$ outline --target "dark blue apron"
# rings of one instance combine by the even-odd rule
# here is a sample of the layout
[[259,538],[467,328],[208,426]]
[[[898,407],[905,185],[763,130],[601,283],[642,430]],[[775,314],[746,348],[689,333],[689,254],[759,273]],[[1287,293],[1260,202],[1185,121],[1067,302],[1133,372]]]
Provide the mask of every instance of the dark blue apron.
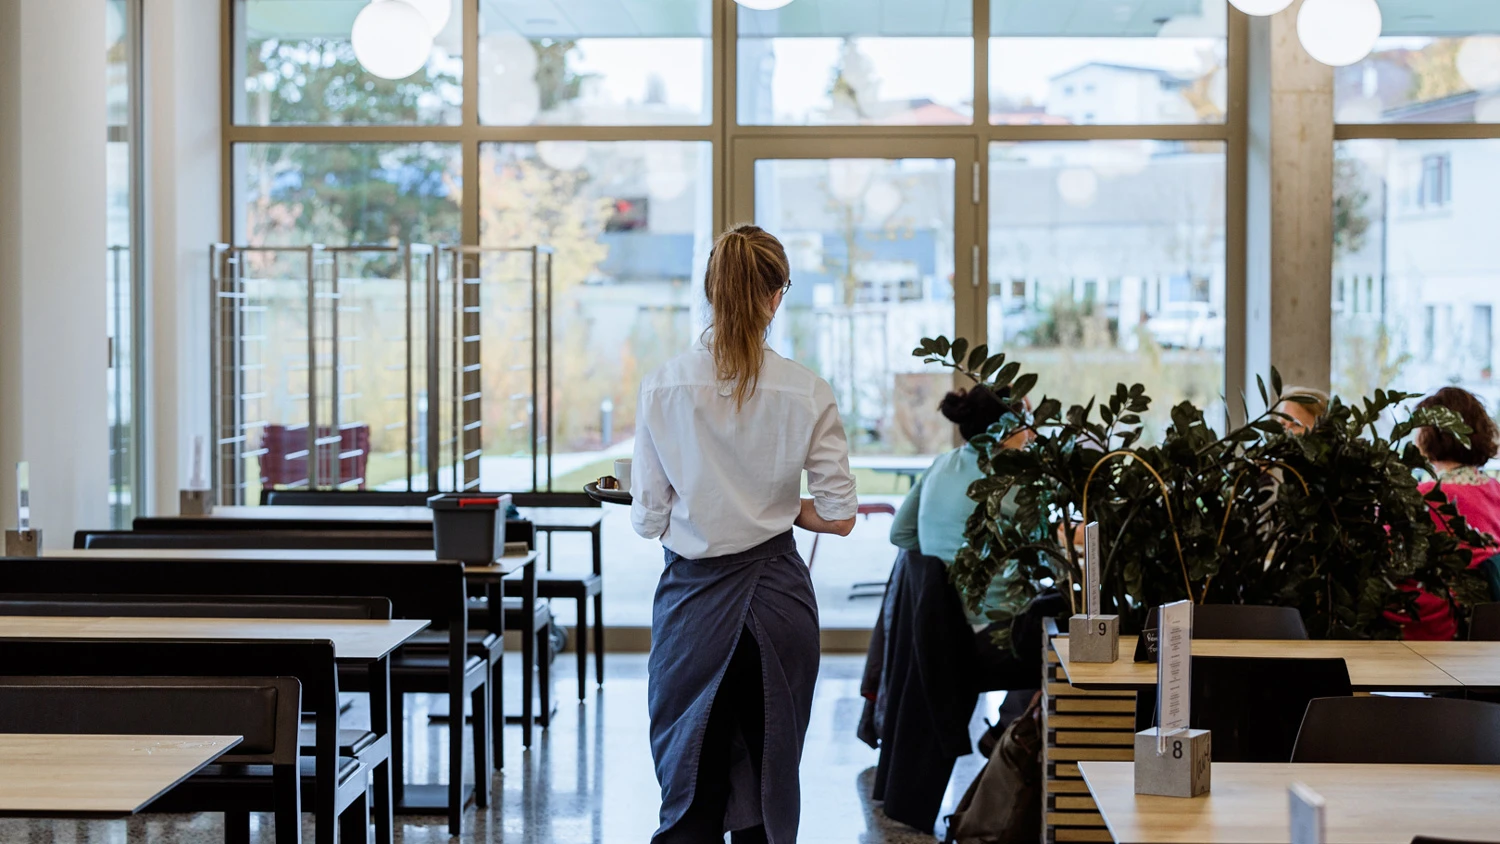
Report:
[[675,825],[692,804],[704,735],[715,697],[742,630],[754,635],[760,650],[765,703],[765,740],[759,781],[747,753],[735,752],[726,830],[748,829],[763,824],[770,844],[794,844],[800,816],[799,766],[820,658],[819,621],[810,575],[789,532],[748,551],[705,560],[688,560],[666,550],[666,565],[655,596],[649,669],[649,702],[652,751],[662,795],[660,835]]

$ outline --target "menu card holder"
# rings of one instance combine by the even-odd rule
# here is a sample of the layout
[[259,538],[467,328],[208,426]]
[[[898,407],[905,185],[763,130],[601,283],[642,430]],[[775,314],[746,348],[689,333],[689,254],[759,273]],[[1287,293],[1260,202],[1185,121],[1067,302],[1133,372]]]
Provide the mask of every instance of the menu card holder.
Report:
[[1100,614],[1100,590],[1099,527],[1097,522],[1090,522],[1085,528],[1085,549],[1083,573],[1083,592],[1085,600],[1085,614],[1074,614],[1069,620],[1069,661],[1079,663],[1113,663],[1119,659],[1119,616]]
[[30,508],[29,463],[22,461],[16,465],[17,499],[17,528],[5,531],[5,555],[11,557],[36,557],[42,554],[42,531],[31,527]]
[[179,491],[179,513],[185,516],[210,516],[213,511],[213,494],[204,472],[204,438],[200,435],[194,439],[193,468],[188,487]]
[[1158,726],[1136,734],[1134,748],[1134,789],[1137,794],[1190,798],[1209,792],[1211,783],[1211,731],[1189,728],[1191,693],[1191,602],[1181,601],[1159,608],[1160,648],[1158,662],[1157,716]]

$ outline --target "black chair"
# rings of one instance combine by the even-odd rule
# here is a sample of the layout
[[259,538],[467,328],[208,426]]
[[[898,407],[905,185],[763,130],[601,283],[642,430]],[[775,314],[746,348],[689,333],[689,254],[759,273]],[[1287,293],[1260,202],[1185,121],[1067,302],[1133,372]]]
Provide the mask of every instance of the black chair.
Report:
[[291,490],[261,489],[261,504],[267,506],[406,506],[426,507],[430,492],[383,491]]
[[[302,799],[314,806],[318,844],[331,844],[339,837],[337,818],[347,818],[343,838],[364,841],[368,835],[368,806],[369,770],[355,758],[339,756],[337,745],[338,684],[332,643],[325,640],[232,641],[20,638],[0,640],[0,665],[7,676],[153,677],[172,676],[210,677],[289,676],[301,681],[303,711],[317,715],[317,755],[302,762]],[[222,774],[226,781],[249,789],[269,781],[262,773],[230,770]],[[307,777],[309,761],[313,776]]]
[[[216,549],[433,550],[431,530],[358,532],[346,530],[316,531],[300,530],[226,531],[187,530],[154,532],[122,531],[78,531],[75,535],[75,549]],[[491,669],[493,683],[491,713],[492,765],[503,759],[503,629],[490,614],[481,589],[477,593],[470,615],[470,654],[484,658]],[[525,620],[520,599],[506,609],[505,623],[512,629],[532,631],[523,641],[523,746],[531,747],[533,678],[537,672],[537,642],[547,643],[552,615],[546,601],[538,599],[532,619]],[[432,659],[429,652],[418,660],[405,660],[393,665],[393,677],[406,670],[431,680]],[[506,541],[527,541],[534,548],[535,531],[530,522],[511,521],[506,524]],[[300,494],[311,497],[314,506],[330,505],[327,496],[345,496],[364,501],[364,496],[386,493],[316,492]],[[550,663],[541,665],[544,716],[539,722],[545,727],[550,709]],[[427,652],[444,640],[434,631],[419,635],[413,645]],[[407,692],[420,693],[418,688],[407,686]]]
[[[486,663],[467,656],[467,613],[463,565],[456,562],[401,562],[126,559],[82,556],[0,559],[0,594],[64,595],[68,594],[119,595],[232,595],[253,592],[261,595],[318,597],[343,594],[356,587],[361,593],[388,598],[395,617],[429,620],[434,628],[448,630],[447,672],[443,690],[448,693],[450,711],[463,712],[466,698],[490,681]],[[445,792],[450,834],[461,834],[464,797],[462,721],[449,733],[449,785],[407,789],[404,784],[403,718],[392,717],[388,727],[393,776],[376,776],[377,802],[389,781],[395,803],[425,810],[443,802],[439,795]],[[396,684],[402,671],[424,676],[417,684],[433,683],[433,657],[428,653],[406,663],[404,650],[391,657],[389,673],[376,677],[366,670],[364,681]],[[489,740],[476,745],[476,770],[491,772],[493,761],[488,751],[495,733],[486,707],[482,720],[476,712],[476,733]],[[484,780],[475,791],[476,804],[487,805],[491,780]],[[392,714],[398,712],[400,701],[392,690]],[[376,724],[376,733],[387,732],[383,724]],[[384,825],[385,816],[377,812],[377,823]],[[311,694],[304,679],[304,698]]]
[[[1295,608],[1269,606],[1226,604],[1205,604],[1193,606],[1193,639],[1308,640],[1308,635],[1300,614]],[[1156,706],[1156,691],[1153,687],[1137,692],[1137,729],[1146,729],[1154,724],[1154,710]],[[1148,612],[1145,627],[1151,629],[1157,627],[1157,608],[1153,607]]]
[[[598,555],[594,555],[592,571],[584,574],[556,572],[549,569],[537,574],[538,598],[548,600],[571,600],[576,602],[577,634],[575,638],[579,700],[585,699],[589,635],[588,607],[591,600],[594,606],[594,626],[602,631],[603,580]],[[426,506],[427,493],[410,492],[263,490],[261,499],[263,506]],[[584,493],[539,493],[481,493],[485,495],[510,494],[516,507],[600,508],[601,504]],[[539,624],[544,614],[549,624],[551,615],[538,610],[533,619],[525,619],[518,604],[513,608],[507,606],[507,628],[525,630],[531,624]],[[541,684],[542,710],[541,725],[546,726],[550,717],[550,677]],[[595,636],[597,681],[602,685],[603,672],[602,635],[596,630]],[[533,661],[523,653],[523,662],[529,666]],[[507,541],[517,541],[507,531]],[[529,548],[536,548],[533,534]],[[480,622],[471,616],[471,626]],[[544,665],[541,669],[545,675],[549,669]],[[552,539],[549,533],[549,554]]]
[[[224,812],[226,844],[250,841],[250,811],[273,811],[277,844],[295,844],[301,840],[300,764],[298,746],[302,686],[295,678],[111,677],[0,677],[0,732],[44,734],[239,735],[243,740],[219,759],[154,802],[150,811]],[[358,799],[346,811],[345,826],[357,828],[365,806]]]
[[[525,618],[524,599],[505,599],[503,621],[492,616],[482,590],[477,590],[471,614],[470,654],[483,658],[492,666],[496,684],[492,692],[493,760],[503,760],[503,649],[503,629],[523,630],[522,663],[523,695],[523,746],[532,746],[532,721],[548,727],[551,709],[550,640],[551,610],[538,578],[538,595],[530,618]],[[195,523],[171,531],[79,531],[75,537],[75,548],[149,548],[196,549],[253,548],[379,550],[432,550],[432,530],[412,531],[294,530],[210,531]],[[403,493],[275,490],[263,493],[263,503],[274,506],[425,506],[425,494]],[[535,530],[530,522],[511,520],[506,525],[505,541],[524,541],[534,550]],[[399,669],[430,678],[430,655],[400,663]],[[586,598],[602,592],[602,577],[577,579]],[[540,679],[541,717],[533,718],[534,684]],[[579,642],[580,698],[588,649]],[[581,640],[587,629],[583,603],[579,607]],[[416,646],[430,648],[433,644],[432,636],[419,637]],[[557,591],[568,592],[568,580],[559,577]],[[408,692],[422,691],[409,685]]]
[[1342,659],[1291,659],[1193,656],[1192,662],[1192,688],[1191,727],[1212,730],[1213,762],[1283,762],[1290,758],[1309,702],[1316,698],[1347,697],[1353,694],[1347,667]]
[[1309,704],[1290,760],[1295,763],[1500,765],[1500,704],[1458,699],[1368,696],[1345,698],[1313,699]]
[[254,531],[242,530],[155,532],[82,530],[75,533],[74,549],[237,549],[242,548],[287,550],[336,548],[345,550],[402,551],[433,550],[431,531],[378,530],[357,532],[347,531],[330,532],[299,530],[273,531]]
[[[1193,639],[1305,640],[1309,637],[1299,611],[1292,607],[1230,604],[1203,604],[1193,606]],[[1149,629],[1157,626],[1157,608],[1152,608],[1148,614],[1145,626]]]
[[[49,595],[0,595],[0,616],[161,617],[188,618],[377,619],[391,619],[391,605],[389,599],[370,597],[182,596],[178,595],[119,595],[101,596]],[[391,759],[391,744],[367,729],[338,729],[339,754],[357,759],[371,772]],[[338,671],[342,688],[369,688],[361,670],[343,670]],[[374,807],[375,818],[389,818],[392,811],[390,789],[380,788]],[[301,740],[303,755],[314,756],[316,745],[314,730],[305,730]],[[385,839],[387,830],[381,822],[381,838]],[[483,734],[476,721],[476,740]],[[476,755],[476,777],[480,760]]]
[[1470,641],[1500,641],[1500,603],[1485,603],[1474,606],[1470,624]]

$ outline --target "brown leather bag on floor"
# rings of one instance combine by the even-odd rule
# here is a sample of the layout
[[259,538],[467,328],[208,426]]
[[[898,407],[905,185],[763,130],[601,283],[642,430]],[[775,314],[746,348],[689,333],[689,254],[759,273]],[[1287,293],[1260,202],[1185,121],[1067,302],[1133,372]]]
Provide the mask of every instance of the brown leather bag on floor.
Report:
[[984,767],[970,785],[948,823],[947,844],[1034,844],[1039,840],[1041,828],[1042,730],[1040,707],[1042,696],[1038,691],[1023,714],[1007,727]]

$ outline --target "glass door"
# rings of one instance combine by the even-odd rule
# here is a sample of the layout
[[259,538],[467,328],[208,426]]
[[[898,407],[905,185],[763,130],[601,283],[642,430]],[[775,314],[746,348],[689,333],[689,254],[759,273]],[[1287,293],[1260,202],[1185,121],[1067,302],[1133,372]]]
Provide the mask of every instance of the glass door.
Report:
[[[736,141],[731,200],[734,221],[752,221],[778,237],[787,248],[793,283],[769,339],[776,352],[805,364],[828,380],[836,394],[849,441],[862,504],[898,506],[914,478],[954,442],[953,428],[936,410],[941,397],[954,386],[952,376],[910,355],[923,336],[978,336],[978,263],[973,144],[961,141],[830,139],[788,141],[753,139]],[[849,539],[825,538],[801,550],[812,565],[824,627],[868,627],[878,610],[880,589],[895,551],[888,543],[889,510],[869,513]]]

